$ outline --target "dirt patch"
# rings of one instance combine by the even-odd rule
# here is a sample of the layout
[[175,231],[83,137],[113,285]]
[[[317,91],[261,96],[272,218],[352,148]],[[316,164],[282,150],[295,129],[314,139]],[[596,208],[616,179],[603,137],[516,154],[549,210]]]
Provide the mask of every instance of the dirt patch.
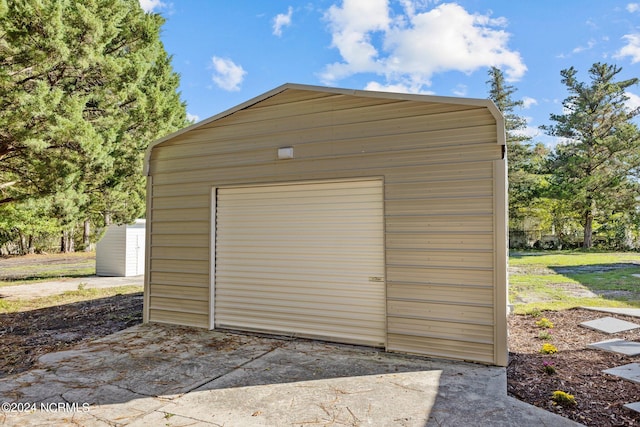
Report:
[[[521,400],[589,426],[640,426],[640,415],[623,407],[624,404],[640,401],[640,385],[603,373],[603,370],[627,364],[640,362],[640,356],[633,357],[587,348],[588,344],[615,338],[640,342],[640,329],[614,334],[605,334],[579,326],[581,322],[609,316],[636,323],[640,323],[638,318],[580,309],[573,309],[559,312],[543,312],[539,317],[513,315],[509,317],[509,339],[510,359],[507,371],[509,394]],[[558,390],[574,395],[576,405],[557,405],[551,399],[552,393]],[[555,325],[552,329],[545,330],[551,332],[552,340],[544,340],[538,337],[542,329],[536,326],[536,321],[545,316]],[[540,354],[540,348],[547,342],[557,347],[558,353],[550,355]],[[546,374],[544,364],[550,364],[556,369],[554,374]]]
[[526,274],[535,275],[553,275],[557,273],[553,270],[545,267],[527,266],[509,266],[508,271],[509,275],[522,275]]
[[0,378],[31,369],[41,355],[51,352],[65,350],[80,343],[97,339],[142,322],[142,292],[98,299],[42,309],[6,314],[0,314]]

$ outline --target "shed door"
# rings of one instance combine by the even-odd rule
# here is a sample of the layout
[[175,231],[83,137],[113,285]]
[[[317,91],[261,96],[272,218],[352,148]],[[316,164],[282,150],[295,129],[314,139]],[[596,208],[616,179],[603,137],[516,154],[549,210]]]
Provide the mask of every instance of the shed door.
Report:
[[217,210],[214,313],[216,327],[232,328],[328,339],[333,341],[380,346],[384,346],[386,341],[383,222],[383,189],[381,180],[310,183],[219,189],[217,193]]

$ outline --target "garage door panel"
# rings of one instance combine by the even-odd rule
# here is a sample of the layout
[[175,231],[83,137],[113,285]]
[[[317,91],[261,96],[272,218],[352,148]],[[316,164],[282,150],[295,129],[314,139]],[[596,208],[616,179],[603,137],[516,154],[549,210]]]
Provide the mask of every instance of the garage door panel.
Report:
[[247,275],[242,275],[238,277],[225,277],[224,279],[228,286],[223,289],[218,289],[216,294],[220,295],[244,292],[255,295],[271,295],[273,288],[278,287],[280,291],[292,294],[325,295],[329,294],[336,298],[349,298],[355,300],[363,300],[384,298],[384,290],[371,290],[369,285],[365,290],[359,281],[354,280],[350,281],[345,279],[335,283],[329,283],[325,280],[317,279],[316,280],[310,279],[303,282],[294,277],[288,278],[283,276],[275,278],[265,279],[258,275],[251,276]]
[[317,337],[339,341],[381,346],[386,342],[386,314],[384,272],[383,207],[382,181],[377,180],[312,183],[219,189],[217,199],[215,287],[215,326]]

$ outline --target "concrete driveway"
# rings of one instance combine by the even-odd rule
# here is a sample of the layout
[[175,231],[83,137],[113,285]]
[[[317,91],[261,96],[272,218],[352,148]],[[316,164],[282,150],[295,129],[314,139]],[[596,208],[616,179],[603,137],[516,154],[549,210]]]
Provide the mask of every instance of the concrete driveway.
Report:
[[0,424],[15,426],[29,425],[84,426],[355,426],[568,426],[577,424],[506,396],[506,369],[386,353],[374,349],[307,340],[270,337],[153,324],[136,326],[71,350],[41,356],[37,369],[0,379]]

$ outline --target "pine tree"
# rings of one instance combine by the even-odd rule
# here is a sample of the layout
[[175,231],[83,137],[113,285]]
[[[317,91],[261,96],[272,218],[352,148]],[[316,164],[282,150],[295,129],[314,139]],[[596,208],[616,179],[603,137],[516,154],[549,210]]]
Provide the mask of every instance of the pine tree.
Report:
[[516,88],[506,83],[503,72],[495,67],[491,67],[488,73],[489,97],[503,114],[505,121],[508,167],[509,193],[509,216],[511,229],[523,229],[523,219],[529,214],[531,202],[539,195],[541,187],[544,183],[544,177],[541,173],[542,160],[546,154],[546,150],[543,145],[539,144],[532,146],[532,138],[524,133],[526,126],[526,120],[515,113],[515,109],[523,106],[523,101],[513,99]]
[[564,114],[551,114],[550,118],[555,124],[542,127],[549,135],[564,138],[551,157],[551,170],[553,174],[553,186],[557,197],[571,202],[572,206],[581,216],[584,233],[583,248],[592,248],[594,215],[599,212],[634,212],[638,205],[637,196],[639,190],[640,164],[640,133],[637,127],[631,120],[640,113],[640,108],[630,109],[626,104],[628,98],[625,92],[627,88],[638,83],[637,78],[618,81],[614,80],[621,71],[620,67],[597,62],[589,70],[590,80],[589,84],[576,80],[577,70],[573,67],[561,71],[562,81],[570,94],[563,102]]
[[130,222],[144,212],[144,180],[142,169],[144,151],[148,143],[186,125],[186,110],[178,92],[179,78],[172,70],[171,61],[158,36],[164,20],[159,15],[143,13],[137,0],[86,0],[82,2],[67,0],[0,0],[0,205],[56,195],[59,206],[65,206],[61,199],[67,199],[78,205],[77,209],[59,209],[60,220],[70,227],[76,223],[107,216],[119,223]]

